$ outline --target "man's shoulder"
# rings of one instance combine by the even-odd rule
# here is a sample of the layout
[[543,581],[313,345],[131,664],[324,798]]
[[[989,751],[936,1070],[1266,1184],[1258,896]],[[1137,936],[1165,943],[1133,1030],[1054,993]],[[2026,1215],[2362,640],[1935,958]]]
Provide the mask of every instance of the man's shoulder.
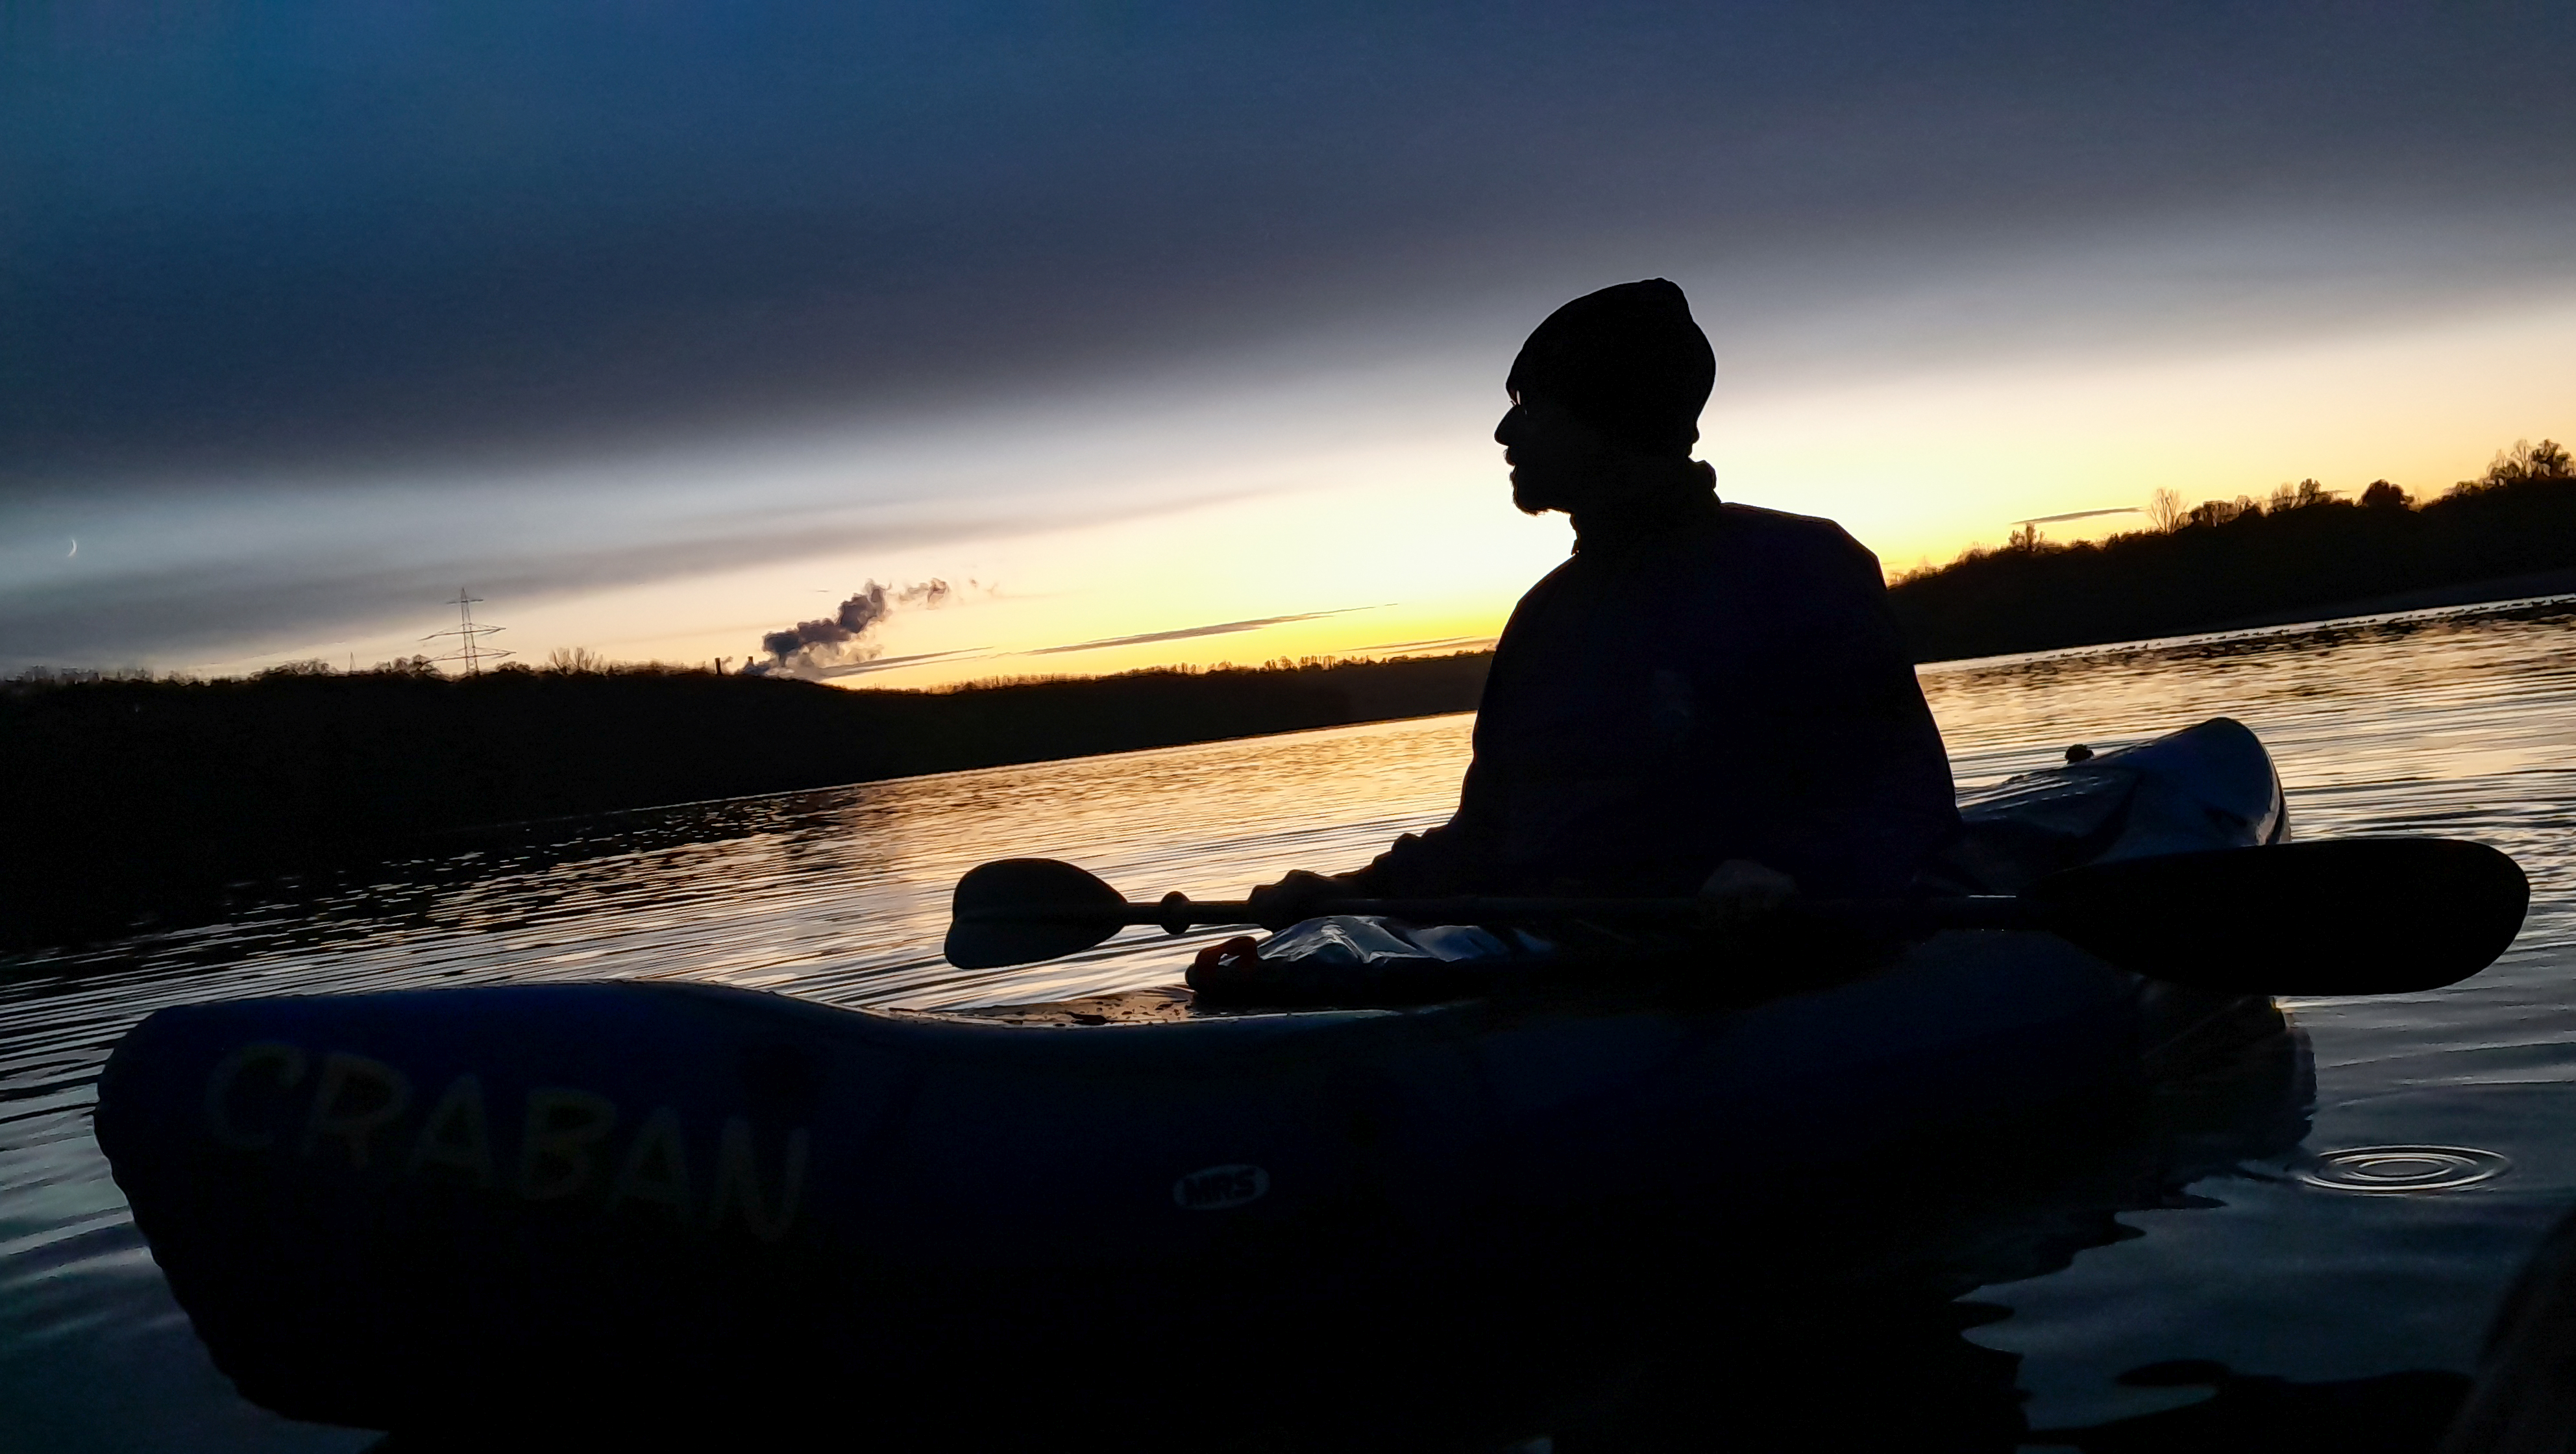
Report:
[[1833,520],[1730,502],[1718,507],[1718,529],[1711,533],[1711,543],[1724,552],[1750,552],[1765,558],[1844,564],[1864,561],[1876,573],[1876,557]]
[[1719,505],[1717,513],[1721,526],[1731,533],[1789,539],[1848,542],[1852,538],[1832,519],[1725,501]]

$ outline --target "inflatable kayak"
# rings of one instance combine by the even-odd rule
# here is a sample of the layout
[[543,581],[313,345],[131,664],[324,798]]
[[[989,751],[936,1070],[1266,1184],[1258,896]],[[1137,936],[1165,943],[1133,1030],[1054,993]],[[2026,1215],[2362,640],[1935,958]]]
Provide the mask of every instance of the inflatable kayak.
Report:
[[[475,1423],[542,1409],[595,1422],[749,1418],[793,1390],[902,1408],[965,1364],[1079,1369],[1110,1350],[1216,1387],[1247,1340],[1326,1336],[1354,1349],[1396,1347],[1501,1289],[1600,1273],[1568,1248],[1611,1249],[1649,1228],[1784,1225],[1826,1203],[1882,1150],[1941,1126],[1985,1125],[2134,1088],[2165,1047],[2246,1002],[2139,980],[2043,934],[1941,933],[1863,977],[1775,994],[1776,976],[1716,961],[1666,976],[1391,1009],[1215,1012],[1178,989],[956,1014],[856,1010],[707,985],[607,982],[238,1001],[159,1011],[125,1037],[102,1075],[96,1133],[158,1262],[219,1367],[253,1400],[293,1417],[384,1429]],[[1969,835],[1942,869],[1955,884],[1993,892],[2076,863],[2279,841],[2287,832],[2277,777],[2253,734],[2224,719],[1963,796]]]

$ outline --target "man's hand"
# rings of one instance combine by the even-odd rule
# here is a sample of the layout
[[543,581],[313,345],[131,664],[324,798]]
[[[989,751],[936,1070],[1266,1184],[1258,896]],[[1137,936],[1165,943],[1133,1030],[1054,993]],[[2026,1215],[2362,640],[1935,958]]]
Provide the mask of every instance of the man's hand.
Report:
[[1277,930],[1316,915],[1315,905],[1325,900],[1353,896],[1352,886],[1340,879],[1296,869],[1276,883],[1256,886],[1246,898],[1254,921],[1266,928]]
[[1797,888],[1794,879],[1755,861],[1727,860],[1715,869],[1699,890],[1699,897],[1710,902],[1710,921],[1719,925],[1739,925],[1774,911],[1794,895]]

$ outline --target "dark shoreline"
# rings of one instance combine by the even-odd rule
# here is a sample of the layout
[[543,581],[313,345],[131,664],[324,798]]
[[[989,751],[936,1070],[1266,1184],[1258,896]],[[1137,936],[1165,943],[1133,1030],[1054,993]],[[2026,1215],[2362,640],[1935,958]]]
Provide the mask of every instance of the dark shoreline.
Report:
[[2366,504],[2337,499],[2316,488],[2263,502],[2206,502],[2172,526],[2063,546],[2026,533],[2002,550],[1972,550],[1948,566],[1909,575],[1892,585],[1888,598],[1919,661],[1946,661],[2259,627],[2576,591],[2576,477],[2552,475],[2476,482],[2418,507],[2391,486],[2373,485]]
[[807,682],[651,668],[587,672],[500,671],[458,680],[415,669],[347,674],[290,668],[246,680],[17,682],[0,694],[0,954],[211,920],[266,881],[445,853],[546,820],[1454,712],[1474,707],[1489,653],[1375,662],[1326,662],[1009,683],[951,692],[845,690]]
[[2390,593],[2371,598],[2265,613],[2249,618],[2223,622],[2205,629],[2211,633],[2305,624],[2461,606],[2537,600],[2576,593],[2576,568],[2527,574],[2459,585]]

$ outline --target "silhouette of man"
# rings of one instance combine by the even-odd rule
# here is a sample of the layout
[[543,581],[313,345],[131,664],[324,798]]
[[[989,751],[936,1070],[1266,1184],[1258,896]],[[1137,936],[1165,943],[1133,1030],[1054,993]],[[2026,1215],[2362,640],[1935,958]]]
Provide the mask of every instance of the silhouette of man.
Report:
[[1946,753],[1888,609],[1876,558],[1831,521],[1720,502],[1710,466],[1690,458],[1715,371],[1713,354],[1676,284],[1658,278],[1608,288],[1564,304],[1528,337],[1506,381],[1512,404],[1497,429],[1521,511],[1566,511],[1575,529],[1574,554],[1522,598],[1500,638],[1480,706],[1459,807],[1447,825],[1401,839],[1364,869],[1331,877],[1301,870],[1253,891],[1254,912],[1274,927],[1296,921],[1318,898],[1483,893],[1708,894],[1731,916],[1753,915],[1797,892],[1853,897],[1897,893],[1959,828]]

